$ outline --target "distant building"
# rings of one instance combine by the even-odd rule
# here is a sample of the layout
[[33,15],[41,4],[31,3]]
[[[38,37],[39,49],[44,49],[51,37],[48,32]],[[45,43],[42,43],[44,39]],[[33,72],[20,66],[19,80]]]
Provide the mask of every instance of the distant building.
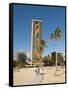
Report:
[[50,61],[51,57],[52,56],[48,55],[43,58],[44,66],[50,66]]
[[22,61],[24,58],[26,61],[26,53],[24,52],[16,52],[16,60],[18,61]]
[[54,65],[55,64],[56,58],[56,52],[52,52],[51,54],[51,58]]
[[[59,53],[61,52],[57,53],[57,64],[59,65],[64,64],[64,57],[63,53]],[[52,52],[51,55],[53,63],[55,64],[56,58],[56,52]]]

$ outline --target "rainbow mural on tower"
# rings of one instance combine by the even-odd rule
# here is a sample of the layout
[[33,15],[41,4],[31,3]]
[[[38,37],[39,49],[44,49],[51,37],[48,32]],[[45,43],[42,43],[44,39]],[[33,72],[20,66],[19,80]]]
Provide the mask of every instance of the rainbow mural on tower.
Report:
[[40,50],[39,52],[39,48],[41,37],[41,25],[42,21],[40,20],[38,20],[32,19],[32,25],[31,38],[31,60],[39,60],[41,55]]

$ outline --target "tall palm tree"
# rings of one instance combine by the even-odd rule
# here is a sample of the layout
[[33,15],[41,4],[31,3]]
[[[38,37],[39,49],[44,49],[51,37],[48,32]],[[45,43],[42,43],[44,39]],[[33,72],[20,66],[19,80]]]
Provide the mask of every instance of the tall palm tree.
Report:
[[[55,44],[57,48],[57,43],[59,39],[60,41],[61,37],[61,31],[60,27],[57,27],[55,31],[52,33],[51,34],[50,38],[48,39],[53,40],[55,40]],[[55,62],[56,66],[56,71],[57,69],[57,50],[56,53],[56,64]]]

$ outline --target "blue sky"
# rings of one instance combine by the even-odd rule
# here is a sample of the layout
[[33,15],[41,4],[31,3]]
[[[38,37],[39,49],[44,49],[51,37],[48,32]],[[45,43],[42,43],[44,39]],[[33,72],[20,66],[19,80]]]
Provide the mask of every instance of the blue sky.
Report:
[[59,50],[57,51],[60,52],[66,53],[65,52],[65,8],[63,7],[56,7],[42,6],[43,7],[39,6],[32,6],[22,5],[18,5],[14,4],[14,22],[13,20],[14,25],[13,36],[14,37],[13,40],[13,45],[14,54],[15,56],[16,51],[25,50],[23,51],[29,52],[31,47],[31,25],[32,19],[39,19],[37,20],[41,19],[43,21],[42,26],[42,39],[46,41],[47,43],[49,36],[50,38],[50,34],[57,28],[55,27],[60,27],[62,31],[62,37],[60,41],[58,41],[58,45],[57,47],[56,49],[55,44],[54,41],[52,41],[48,43],[47,44],[47,48],[45,48],[43,52],[43,56],[47,55],[56,50],[55,49]]

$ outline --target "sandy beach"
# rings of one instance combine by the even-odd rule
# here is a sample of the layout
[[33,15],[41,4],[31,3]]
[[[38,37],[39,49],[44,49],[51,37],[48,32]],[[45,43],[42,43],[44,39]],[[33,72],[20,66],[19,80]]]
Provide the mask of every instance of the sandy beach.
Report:
[[64,66],[63,70],[61,66],[58,66],[58,70],[56,72],[56,76],[55,73],[55,69],[57,69],[53,66],[51,67],[43,67],[44,71],[43,80],[42,79],[42,75],[38,74],[40,75],[36,75],[35,70],[37,69],[35,68],[22,68],[18,70],[14,70],[13,73],[13,84],[14,86],[19,85],[24,85],[37,84],[43,84],[56,83],[64,83],[65,81],[65,68]]

